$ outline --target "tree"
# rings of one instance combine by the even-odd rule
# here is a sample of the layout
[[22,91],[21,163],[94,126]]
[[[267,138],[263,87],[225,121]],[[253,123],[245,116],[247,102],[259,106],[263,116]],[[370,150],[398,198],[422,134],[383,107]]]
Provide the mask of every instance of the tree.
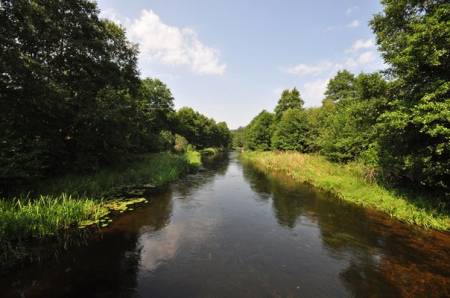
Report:
[[283,91],[281,96],[275,109],[275,117],[277,120],[281,119],[282,114],[289,109],[302,109],[303,107],[304,102],[301,97],[299,91],[295,88],[294,87],[291,91],[287,89]]
[[355,78],[353,74],[346,70],[342,70],[337,73],[333,78],[329,80],[325,94],[325,99],[330,100],[334,102],[337,102],[345,98],[354,97],[355,87]]
[[274,118],[273,114],[264,110],[256,116],[250,123],[246,129],[246,135],[245,148],[252,150],[269,150],[271,147],[271,139],[273,127]]
[[138,92],[136,98],[138,106],[137,112],[134,120],[138,127],[136,129],[136,141],[139,146],[147,151],[157,151],[166,149],[171,146],[165,141],[169,140],[167,134],[162,134],[163,131],[172,131],[174,124],[174,99],[170,90],[164,83],[157,79],[145,78],[147,79],[141,80]]
[[[376,156],[378,152],[372,152],[378,149],[377,139],[378,137],[375,127],[380,114],[386,109],[386,103],[387,83],[379,73],[365,74],[361,74],[356,77],[347,72],[338,72],[336,76],[330,80],[326,93],[331,94],[338,97],[329,97],[323,102],[335,102],[334,107],[327,116],[320,131],[317,142],[319,145],[321,152],[329,158],[336,161],[348,161],[360,158],[363,154],[366,159],[362,161],[374,164],[378,163]],[[336,84],[336,82],[342,81],[343,73],[346,78],[352,78],[352,84]]]
[[225,122],[218,122],[216,128],[217,126],[217,135],[215,139],[215,145],[216,147],[220,147],[229,148],[231,145],[232,139],[232,135],[230,130]]
[[321,107],[313,108],[309,108],[305,110],[308,125],[308,129],[306,133],[306,146],[305,151],[310,152],[316,152],[320,151],[320,146],[319,142],[321,133],[322,133],[326,123],[335,110],[335,104],[333,101],[324,99]]
[[239,127],[238,129],[234,130],[231,131],[232,135],[232,147],[235,149],[244,147],[245,139],[245,128],[243,127]]
[[222,122],[217,124],[214,120],[207,117],[195,111],[191,108],[183,107],[176,114],[176,123],[177,121],[176,129],[177,133],[183,136],[192,144],[199,148],[214,147],[228,147],[231,140],[231,135],[226,123]]
[[450,24],[450,2],[442,0],[425,1],[405,0],[399,1],[383,0],[384,11],[373,18],[370,24],[376,35],[379,48],[385,60],[390,66],[390,74],[394,79],[389,110],[380,117],[380,159],[385,173],[396,179],[408,180],[421,185],[448,193],[450,186]]
[[274,149],[285,150],[294,150],[304,152],[307,148],[307,141],[308,127],[307,116],[305,111],[297,108],[298,109],[289,109],[284,112],[280,120],[276,125],[272,139],[272,146]]
[[[4,134],[4,139],[0,146],[0,176],[32,176],[61,170],[72,166],[82,160],[92,160],[84,165],[91,166],[104,159],[106,151],[113,150],[121,151],[122,145],[104,144],[109,133],[104,130],[105,124],[114,121],[114,117],[110,117],[109,112],[113,113],[123,108],[127,110],[133,106],[120,104],[120,108],[105,104],[106,95],[111,98],[111,89],[117,90],[125,103],[130,99],[127,93],[132,94],[137,91],[138,81],[136,66],[137,56],[137,48],[126,40],[123,29],[111,22],[99,19],[96,4],[86,0],[64,1],[5,1],[0,5],[0,35],[1,39],[0,58],[1,71],[0,80],[0,128]],[[101,114],[108,114],[103,123]],[[94,140],[96,145],[89,144],[87,140]],[[110,111],[104,111],[105,106],[112,107]]]

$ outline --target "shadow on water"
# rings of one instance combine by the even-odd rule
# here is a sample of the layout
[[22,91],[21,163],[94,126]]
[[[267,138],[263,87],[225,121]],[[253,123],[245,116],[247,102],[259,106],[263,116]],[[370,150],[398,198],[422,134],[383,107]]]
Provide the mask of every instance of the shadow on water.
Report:
[[0,292],[3,297],[115,297],[338,297],[409,297],[413,296],[436,297],[450,296],[450,235],[419,230],[392,220],[382,214],[362,209],[342,202],[307,185],[302,185],[279,173],[263,174],[249,165],[240,163],[233,152],[229,158],[206,162],[204,171],[190,175],[150,198],[150,203],[117,218],[112,225],[92,237],[86,245],[70,248],[60,257],[44,264],[35,265],[0,279]]
[[295,228],[305,216],[319,227],[322,241],[329,254],[335,258],[348,259],[348,266],[338,274],[348,291],[358,297],[414,297],[421,296],[450,297],[450,237],[449,233],[429,232],[400,223],[378,212],[364,209],[341,201],[306,184],[299,184],[285,174],[276,172],[266,175],[250,165],[243,167],[245,178],[254,191],[258,193],[264,198],[272,197],[273,211],[279,224],[291,229]]

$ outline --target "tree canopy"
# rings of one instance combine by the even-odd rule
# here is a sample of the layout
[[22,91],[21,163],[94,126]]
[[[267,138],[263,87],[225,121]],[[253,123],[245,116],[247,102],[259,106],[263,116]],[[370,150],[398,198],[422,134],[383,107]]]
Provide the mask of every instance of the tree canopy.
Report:
[[343,162],[358,161],[376,168],[379,177],[384,183],[408,185],[442,194],[448,198],[450,194],[450,20],[450,4],[445,1],[422,1],[404,0],[400,1],[384,0],[384,11],[376,15],[371,22],[381,52],[389,68],[383,72],[353,74],[347,70],[338,71],[334,77],[329,80],[321,107],[302,110],[303,103],[297,90],[284,90],[272,116],[266,111],[255,117],[245,129],[244,147],[253,150],[295,150],[303,152],[319,152],[334,161]]
[[[0,146],[0,178],[17,177],[25,178],[43,176],[69,171],[89,171],[131,156],[135,154],[169,149],[175,141],[174,133],[179,130],[189,133],[189,129],[178,127],[174,108],[174,99],[168,87],[156,78],[140,79],[136,64],[138,47],[127,40],[124,29],[113,22],[99,17],[99,11],[95,2],[87,0],[59,1],[53,0],[18,1],[3,0],[0,6],[0,68],[0,128],[2,135]],[[225,123],[218,123],[197,114],[202,129],[194,140],[201,146],[227,146],[230,141],[229,131]]]
[[295,88],[294,87],[291,91],[287,89],[283,91],[280,98],[274,111],[276,119],[280,119],[283,113],[289,109],[302,109],[303,107],[304,102],[301,97],[299,91]]
[[179,110],[176,114],[176,132],[184,136],[192,144],[199,148],[214,147],[223,147],[227,148],[231,143],[231,134],[225,122],[217,123],[213,120],[193,110],[192,108],[184,107]]
[[395,81],[390,97],[392,99],[389,110],[380,117],[380,157],[381,163],[387,174],[437,189],[449,190],[450,184],[450,3],[446,1],[421,1],[405,0],[399,1],[383,0],[384,11],[374,17],[371,23],[381,52],[385,60],[390,66],[389,70]]
[[246,129],[245,138],[245,147],[252,150],[269,150],[271,147],[271,141],[274,118],[273,114],[263,110],[250,122]]
[[307,139],[308,135],[307,133],[308,129],[307,117],[306,112],[300,109],[297,108],[293,109],[289,109],[284,112],[280,120],[275,127],[273,135],[271,140],[273,149],[288,150],[305,151],[307,147],[308,143]]

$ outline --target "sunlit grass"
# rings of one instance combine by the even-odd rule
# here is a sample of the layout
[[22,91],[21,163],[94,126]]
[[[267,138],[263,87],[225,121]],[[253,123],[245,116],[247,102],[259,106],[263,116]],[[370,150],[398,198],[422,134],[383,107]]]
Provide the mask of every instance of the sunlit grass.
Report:
[[98,220],[102,217],[107,214],[108,210],[100,201],[84,198],[75,199],[68,195],[64,194],[57,197],[45,196],[41,196],[35,199],[23,197],[10,200],[0,200],[0,242],[9,241],[26,240],[32,238],[41,238],[54,235],[59,231],[72,227],[76,227],[77,223],[87,220]]
[[135,199],[122,199],[123,203],[116,198],[111,190],[118,187],[128,185],[150,184],[156,187],[166,184],[177,179],[183,174],[195,167],[200,166],[201,161],[199,152],[190,151],[182,155],[166,153],[151,154],[144,156],[133,162],[102,170],[97,173],[89,175],[70,175],[60,178],[47,180],[38,184],[34,192],[39,194],[34,197],[30,195],[23,195],[16,198],[6,199],[0,199],[0,241],[13,241],[34,238],[42,238],[54,235],[59,231],[74,227],[85,226],[98,223],[101,218],[105,216],[112,210],[117,211],[118,206],[126,206],[139,202]]
[[450,218],[447,212],[434,206],[429,199],[421,197],[410,198],[398,194],[376,183],[370,173],[370,169],[358,163],[340,164],[329,162],[323,156],[288,152],[244,152],[242,155],[243,159],[250,162],[264,172],[281,171],[299,182],[305,182],[331,193],[342,200],[362,206],[384,212],[401,221],[420,226],[440,230],[450,230]]
[[87,196],[95,198],[109,197],[112,189],[125,185],[146,184],[151,184],[157,187],[175,180],[182,174],[193,167],[197,167],[201,164],[200,153],[193,151],[189,151],[184,154],[158,153],[145,155],[130,163],[118,165],[114,167],[103,169],[96,173],[89,175],[68,175],[58,179],[51,179],[38,184],[36,188],[38,193],[42,193],[56,195],[63,193],[68,193],[74,196]]

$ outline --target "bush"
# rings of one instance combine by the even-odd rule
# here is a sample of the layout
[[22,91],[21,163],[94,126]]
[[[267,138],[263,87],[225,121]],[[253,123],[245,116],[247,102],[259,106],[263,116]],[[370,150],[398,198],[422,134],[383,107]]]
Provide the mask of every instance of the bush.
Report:
[[252,150],[270,150],[271,146],[271,141],[273,126],[274,118],[273,114],[264,110],[254,118],[248,126],[246,130],[245,148]]
[[297,108],[295,109],[289,109],[284,112],[279,122],[276,123],[274,133],[272,137],[272,148],[280,150],[291,150],[300,151],[304,152],[307,147],[308,127],[307,116],[303,110]]

